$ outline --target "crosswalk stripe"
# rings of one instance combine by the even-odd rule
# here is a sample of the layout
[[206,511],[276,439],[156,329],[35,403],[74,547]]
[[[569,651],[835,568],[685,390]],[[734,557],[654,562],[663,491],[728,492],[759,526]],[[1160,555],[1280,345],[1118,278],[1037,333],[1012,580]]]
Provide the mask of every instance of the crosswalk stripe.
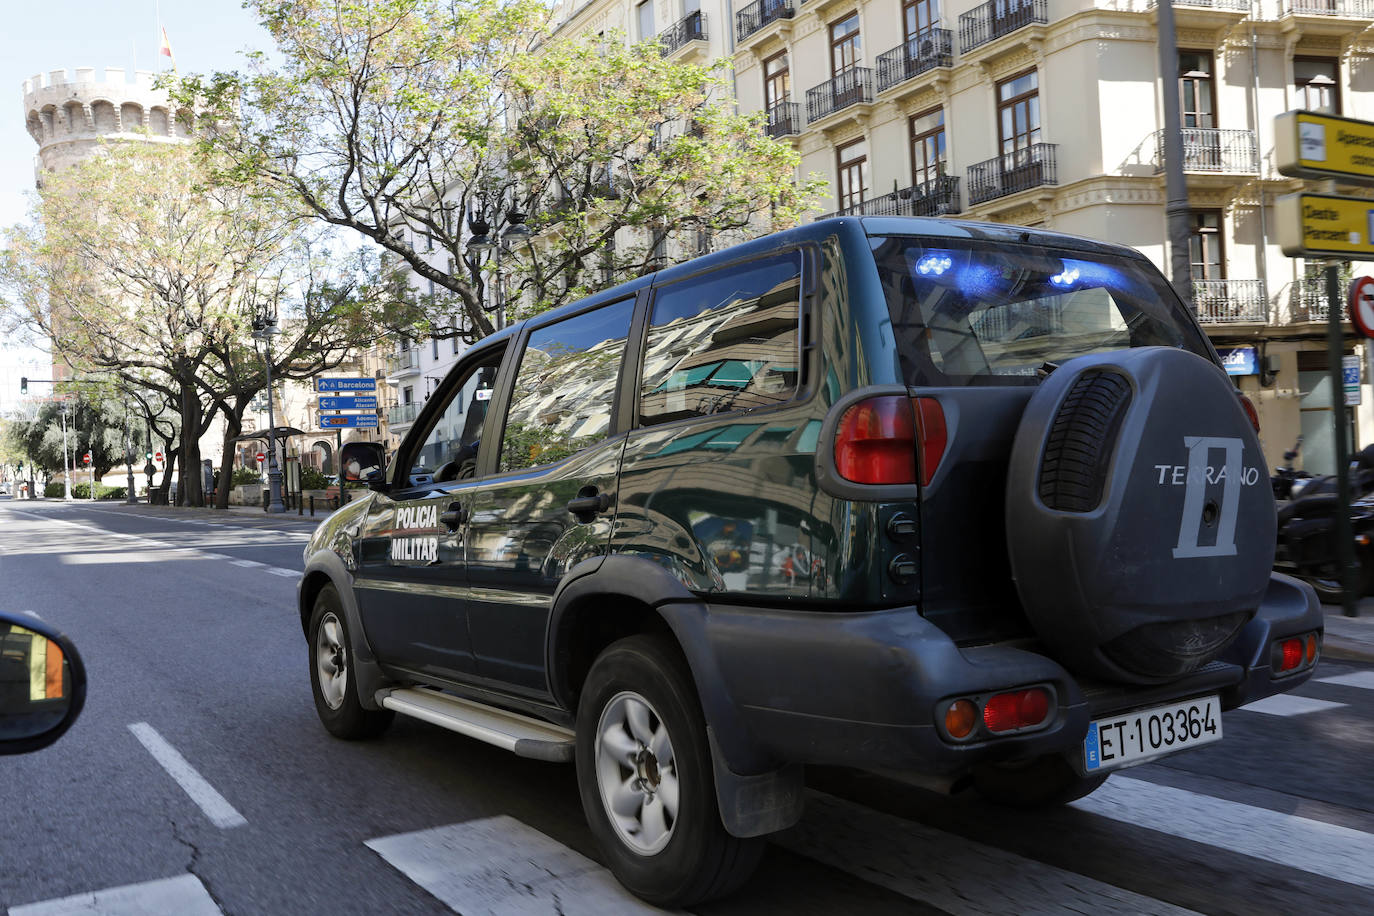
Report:
[[149,914],[176,914],[180,916],[220,916],[221,911],[199,879],[190,873],[176,877],[133,884],[13,907],[8,910],[10,916],[145,916]]
[[1344,708],[1346,704],[1305,697],[1292,694],[1277,694],[1243,706],[1240,710],[1276,716],[1289,717],[1340,708]]
[[1353,673],[1317,679],[1317,683],[1323,683],[1374,690],[1374,671],[1362,671]]
[[1071,804],[1081,810],[1123,822],[1364,887],[1374,887],[1374,836],[1355,829],[1117,775],[1088,797]]
[[955,914],[1019,914],[1023,916],[1050,916],[1067,912],[1171,916],[1194,912],[1031,859],[818,792],[808,793],[807,812],[800,824],[769,839],[784,848],[910,898]]
[[508,916],[555,912],[572,916],[615,916],[619,914],[650,914],[663,912],[631,896],[606,869],[513,817],[499,816],[370,840],[365,845],[449,907],[466,916]]

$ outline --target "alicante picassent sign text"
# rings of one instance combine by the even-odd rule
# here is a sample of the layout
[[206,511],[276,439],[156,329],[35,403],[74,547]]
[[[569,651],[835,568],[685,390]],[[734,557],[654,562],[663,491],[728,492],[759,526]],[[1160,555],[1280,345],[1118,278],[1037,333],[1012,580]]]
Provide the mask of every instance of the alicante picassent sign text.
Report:
[[1339,180],[1367,184],[1374,183],[1374,123],[1320,113],[1300,110],[1279,115],[1275,121],[1275,155],[1277,171],[1286,176]]

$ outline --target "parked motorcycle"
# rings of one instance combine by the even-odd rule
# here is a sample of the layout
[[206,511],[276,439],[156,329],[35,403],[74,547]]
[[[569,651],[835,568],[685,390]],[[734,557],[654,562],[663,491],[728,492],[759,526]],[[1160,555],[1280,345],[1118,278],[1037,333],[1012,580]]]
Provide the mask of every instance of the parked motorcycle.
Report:
[[[1275,568],[1309,582],[1324,603],[1340,602],[1343,592],[1336,548],[1336,513],[1341,511],[1336,476],[1304,477],[1291,469],[1301,443],[1301,436],[1293,448],[1284,455],[1287,465],[1276,469],[1271,481],[1277,497],[1282,487],[1292,498],[1279,505]],[[1374,446],[1362,450],[1353,461],[1349,479],[1352,502],[1349,508],[1356,570],[1354,588],[1357,597],[1374,593],[1374,450]]]
[[[1274,472],[1271,478],[1271,484],[1275,500],[1287,500],[1293,498],[1295,483],[1300,480],[1309,482],[1313,475],[1304,470],[1295,470],[1293,464],[1299,453],[1303,439],[1300,434],[1291,450],[1284,451],[1283,457],[1285,464],[1274,468]],[[1299,485],[1299,490],[1305,485]]]

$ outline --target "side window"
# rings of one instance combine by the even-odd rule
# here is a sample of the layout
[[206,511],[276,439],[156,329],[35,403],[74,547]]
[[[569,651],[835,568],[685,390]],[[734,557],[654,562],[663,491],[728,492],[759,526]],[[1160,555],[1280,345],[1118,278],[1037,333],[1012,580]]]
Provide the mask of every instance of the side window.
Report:
[[792,252],[738,265],[665,287],[657,291],[652,313],[640,390],[640,423],[645,426],[683,418],[772,405],[790,400],[798,390],[800,362],[799,335],[801,280],[801,253]]
[[500,354],[496,354],[472,369],[450,400],[434,426],[428,433],[414,463],[432,473],[436,482],[474,477],[476,473],[483,426],[501,359]]
[[499,470],[512,471],[554,462],[605,439],[610,431],[611,414],[634,308],[634,299],[628,299],[533,330],[524,352],[514,384],[504,429]]

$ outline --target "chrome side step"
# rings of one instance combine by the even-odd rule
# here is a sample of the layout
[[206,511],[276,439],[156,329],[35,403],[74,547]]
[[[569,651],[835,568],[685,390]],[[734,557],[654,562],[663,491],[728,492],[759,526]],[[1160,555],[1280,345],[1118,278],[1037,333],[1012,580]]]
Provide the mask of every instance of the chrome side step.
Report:
[[575,745],[573,731],[557,725],[516,713],[480,704],[429,688],[383,688],[374,696],[379,706],[502,748],[523,757],[554,762],[569,762],[573,760]]

